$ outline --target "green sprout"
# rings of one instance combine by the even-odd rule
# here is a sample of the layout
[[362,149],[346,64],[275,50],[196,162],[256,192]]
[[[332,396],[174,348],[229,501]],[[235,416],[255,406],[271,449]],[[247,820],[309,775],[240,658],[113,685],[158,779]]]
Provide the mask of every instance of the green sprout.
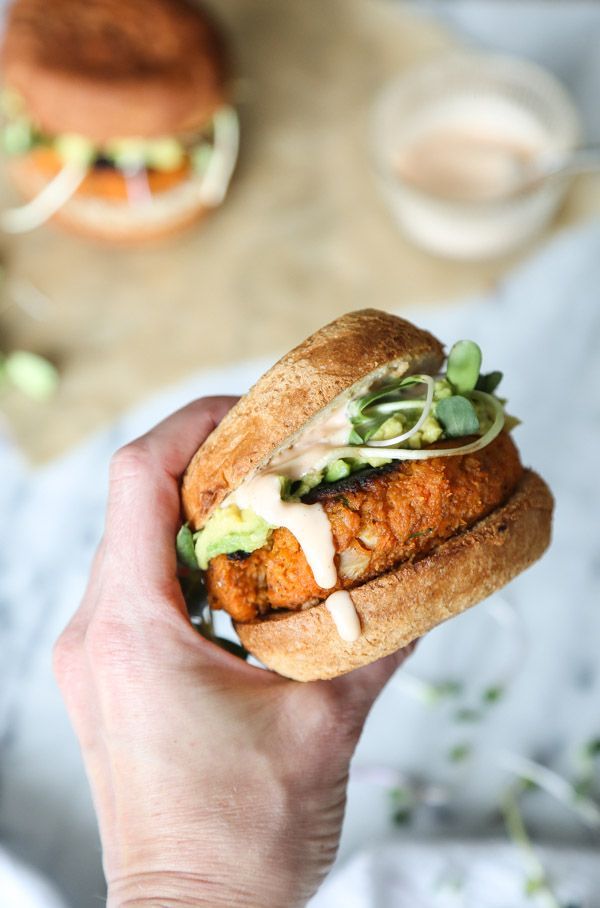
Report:
[[472,756],[472,747],[470,744],[463,742],[453,746],[448,753],[448,758],[451,762],[456,764],[465,762]]
[[527,876],[524,883],[524,891],[526,895],[538,897],[538,902],[548,908],[562,908],[551,888],[546,871],[534,847],[526,827],[518,802],[518,787],[513,786],[507,791],[502,804],[502,808],[507,834],[510,839],[520,850],[523,856]]
[[446,376],[448,380],[453,387],[457,394],[463,394],[475,389],[479,376],[482,359],[481,349],[475,342],[468,340],[461,340],[454,344],[448,357]]
[[407,788],[395,787],[389,793],[392,806],[392,819],[395,825],[400,826],[407,825],[412,820],[414,805],[414,794]]
[[482,717],[481,712],[475,709],[464,707],[456,711],[454,717],[457,722],[466,723],[475,723],[481,721]]
[[479,432],[480,424],[473,404],[465,397],[458,395],[440,400],[436,407],[436,415],[438,420],[444,428],[447,438],[457,438],[475,434]]
[[485,689],[482,695],[483,702],[487,705],[492,705],[498,703],[503,697],[505,693],[504,687],[500,685],[492,685]]
[[43,402],[53,396],[57,389],[59,380],[56,368],[46,358],[28,351],[18,350],[4,356],[0,355],[0,385],[12,386],[34,400]]

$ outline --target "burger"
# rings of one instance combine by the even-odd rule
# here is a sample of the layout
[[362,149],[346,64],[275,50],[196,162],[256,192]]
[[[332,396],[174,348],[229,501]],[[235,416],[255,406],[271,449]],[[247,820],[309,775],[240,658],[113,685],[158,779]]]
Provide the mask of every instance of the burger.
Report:
[[235,406],[195,454],[181,483],[184,523],[178,535],[179,558],[190,568],[203,572],[209,607],[229,612],[243,646],[266,666],[285,676],[304,681],[336,677],[396,651],[439,624],[492,594],[541,556],[549,543],[554,499],[538,474],[523,467],[511,433],[517,423],[497,393],[501,372],[481,372],[482,354],[476,343],[464,339],[453,346],[446,359],[442,345],[433,335],[394,315],[369,309],[347,314],[312,335],[273,366]]
[[209,14],[185,0],[52,0],[15,0],[8,13],[2,49],[2,141],[13,180],[29,202],[24,206],[4,212],[0,222],[8,233],[30,230],[49,220],[98,240],[128,243],[157,239],[188,226],[223,201],[236,161],[238,146],[238,120],[229,102],[228,62],[223,37]]

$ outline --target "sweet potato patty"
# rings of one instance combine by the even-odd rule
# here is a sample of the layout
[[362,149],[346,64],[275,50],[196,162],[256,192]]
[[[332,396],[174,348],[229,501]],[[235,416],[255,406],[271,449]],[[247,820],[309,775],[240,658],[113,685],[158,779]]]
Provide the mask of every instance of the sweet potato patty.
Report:
[[[469,527],[505,501],[517,484],[523,472],[517,449],[508,434],[502,432],[493,443],[475,453],[417,461],[396,462],[378,469],[368,469],[338,482],[312,491],[304,500],[310,502],[319,501],[330,520],[335,544],[338,583],[335,589],[351,589],[393,568],[400,563],[427,554],[440,542]],[[297,540],[286,528],[277,528],[266,546],[250,554],[219,555],[210,562],[206,577],[208,595],[211,608],[226,609],[237,621],[248,621],[273,609],[295,609],[325,598],[332,592],[317,585]]]
[[[129,198],[126,178],[122,171],[112,167],[91,167],[75,194],[79,197],[94,197],[112,201],[125,201]],[[47,181],[56,176],[64,165],[53,149],[44,147],[34,148],[21,162],[23,168],[36,177],[42,177]],[[189,161],[173,170],[164,172],[151,169],[146,170],[146,175],[150,192],[156,194],[168,191],[183,182],[192,173]]]

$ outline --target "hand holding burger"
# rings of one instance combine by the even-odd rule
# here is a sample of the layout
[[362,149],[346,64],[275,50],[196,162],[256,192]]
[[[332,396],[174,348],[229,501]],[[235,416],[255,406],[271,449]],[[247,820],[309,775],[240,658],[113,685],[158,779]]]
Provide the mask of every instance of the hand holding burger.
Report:
[[194,452],[234,402],[232,398],[214,398],[193,403],[117,454],[112,465],[105,533],[81,607],[57,644],[54,665],[81,747],[99,821],[110,908],[155,906],[201,908],[301,908],[315,891],[335,857],[344,808],[349,762],[370,706],[383,685],[406,654],[399,653],[336,681],[301,685],[248,665],[200,636],[190,624],[178,581],[173,541],[180,518],[179,478]]
[[[344,317],[316,334],[281,361],[238,404],[226,397],[193,403],[117,454],[112,469],[106,529],[83,603],[56,646],[55,669],[81,745],[99,819],[110,908],[127,905],[293,908],[306,904],[331,866],[339,839],[351,756],[374,698],[411,648],[399,648],[433,625],[481,599],[539,557],[548,543],[553,499],[541,479],[523,467],[507,431],[512,423],[496,393],[498,373],[481,374],[479,348],[465,341],[452,348],[444,372],[442,348],[432,336],[399,319],[369,310]],[[244,643],[281,674],[252,667],[199,635],[190,623],[179,581],[174,541],[180,521],[180,479],[190,459],[182,488],[188,522],[179,533],[180,558],[205,570],[210,603],[230,610]],[[302,678],[342,676],[298,685],[280,674]]]

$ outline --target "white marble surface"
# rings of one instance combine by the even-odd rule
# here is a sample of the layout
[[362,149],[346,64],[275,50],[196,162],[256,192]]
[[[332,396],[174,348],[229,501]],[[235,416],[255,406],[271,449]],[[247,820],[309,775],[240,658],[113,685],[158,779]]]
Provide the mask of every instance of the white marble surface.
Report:
[[[389,786],[423,780],[436,787],[436,804],[419,805],[407,830],[412,839],[432,840],[498,832],[497,800],[513,776],[506,768],[506,752],[535,758],[571,778],[577,774],[577,751],[584,742],[600,736],[600,678],[598,648],[600,637],[600,564],[598,455],[600,450],[600,224],[593,224],[558,239],[485,298],[457,308],[409,313],[448,342],[467,335],[483,346],[486,368],[503,368],[511,410],[524,418],[516,436],[526,463],[534,464],[550,483],[557,497],[554,543],[546,558],[493,600],[433,632],[421,645],[410,666],[391,683],[371,715],[357,754],[341,857],[391,835]],[[57,881],[72,908],[94,908],[102,898],[103,886],[94,820],[78,750],[50,673],[50,647],[81,596],[90,559],[101,532],[108,458],[114,449],[196,394],[242,391],[266,364],[255,363],[195,378],[148,403],[59,462],[33,473],[6,444],[2,449],[0,555],[0,841]],[[533,792],[524,803],[528,822],[536,837],[598,846],[598,833],[552,796]],[[463,690],[428,707],[419,698],[423,682],[459,682]],[[506,694],[496,705],[481,709],[484,690],[501,683]],[[451,748],[465,743],[473,749],[470,757],[458,763],[448,759]],[[456,712],[465,707],[483,712],[479,722],[457,721]]]
[[310,904],[310,908],[535,908],[535,903],[568,908],[597,908],[600,904],[600,864],[596,853],[579,849],[544,848],[539,850],[544,865],[551,867],[557,903],[540,902],[525,891],[521,856],[515,849],[503,843],[446,842],[437,844],[435,848],[413,843],[390,843],[360,854],[353,858],[343,870],[326,881],[319,893]]

